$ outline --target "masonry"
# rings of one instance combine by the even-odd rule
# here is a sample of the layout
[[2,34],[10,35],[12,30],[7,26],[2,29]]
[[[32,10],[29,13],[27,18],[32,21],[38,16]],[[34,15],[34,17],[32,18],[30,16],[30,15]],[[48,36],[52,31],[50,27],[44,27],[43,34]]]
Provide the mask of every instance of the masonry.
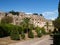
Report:
[[[20,23],[21,21],[22,23],[22,19],[26,17],[29,18],[30,18],[30,22],[36,26],[43,27],[47,30],[46,26],[46,22],[48,22],[50,26],[49,25],[49,30],[53,30],[54,28],[52,21],[52,20],[45,19],[44,16],[31,14],[27,14],[24,12],[19,12],[19,15],[12,15],[11,13],[7,13],[7,16],[13,17],[13,23],[11,24],[17,25],[15,24],[19,25]],[[5,16],[6,12],[0,12],[0,20]]]

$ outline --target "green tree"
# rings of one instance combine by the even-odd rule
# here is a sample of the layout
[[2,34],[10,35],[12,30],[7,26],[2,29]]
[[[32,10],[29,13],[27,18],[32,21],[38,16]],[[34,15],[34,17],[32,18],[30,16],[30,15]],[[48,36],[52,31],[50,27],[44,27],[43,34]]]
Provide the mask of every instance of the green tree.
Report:
[[38,15],[38,13],[33,13],[33,15]]
[[60,45],[60,0],[59,0],[58,9],[58,15],[57,20],[56,18],[54,22],[53,20],[53,23],[56,29],[57,28],[58,30],[58,32],[55,28],[53,38],[53,45]]
[[60,33],[60,0],[59,0],[58,9],[58,15],[57,20],[56,18],[54,22],[53,20],[53,23],[56,29],[57,27]]
[[23,30],[22,30],[21,34],[21,38],[24,39],[25,39],[25,34]]
[[3,24],[8,23],[6,24],[11,23],[13,22],[13,18],[8,16],[6,16],[1,19],[1,23],[5,23]]
[[12,31],[13,29],[12,30],[13,25],[11,24],[0,24],[0,37],[3,37],[10,36],[11,29]]
[[13,30],[11,30],[11,32],[10,36],[12,40],[20,40],[19,31],[18,33],[18,28],[15,26],[13,26]]
[[49,28],[49,23],[47,21],[46,23],[47,31],[49,32],[48,26]]
[[29,30],[28,35],[29,38],[34,38],[34,34],[33,34],[32,30]]
[[19,12],[15,12],[14,10],[8,12],[14,15],[19,15]]
[[25,24],[25,27],[28,33],[29,24],[30,20],[30,18],[25,17],[23,20],[23,24]]
[[59,0],[58,9],[58,18],[60,18],[60,0]]
[[41,13],[40,16],[43,16]]
[[35,29],[36,32],[38,37],[41,37],[42,35],[42,28],[41,28],[37,26]]

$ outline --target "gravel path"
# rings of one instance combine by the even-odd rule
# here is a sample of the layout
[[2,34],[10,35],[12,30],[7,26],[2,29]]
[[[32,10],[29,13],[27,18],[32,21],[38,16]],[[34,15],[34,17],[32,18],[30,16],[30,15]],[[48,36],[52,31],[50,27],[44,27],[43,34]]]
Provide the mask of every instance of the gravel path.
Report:
[[46,36],[41,37],[43,38],[37,38],[25,41],[16,43],[10,44],[7,45],[48,45],[52,44],[52,40],[49,40],[52,38],[48,35]]

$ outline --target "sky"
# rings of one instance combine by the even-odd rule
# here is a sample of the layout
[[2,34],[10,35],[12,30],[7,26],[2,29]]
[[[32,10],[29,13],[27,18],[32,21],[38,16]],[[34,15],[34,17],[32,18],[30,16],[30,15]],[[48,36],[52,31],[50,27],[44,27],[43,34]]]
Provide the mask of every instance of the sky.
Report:
[[43,14],[43,15],[46,19],[50,19],[55,20],[53,19],[57,18],[58,14],[58,4],[59,0],[0,0],[0,11],[7,12],[12,10],[21,12],[25,12],[29,14],[30,13],[34,13]]

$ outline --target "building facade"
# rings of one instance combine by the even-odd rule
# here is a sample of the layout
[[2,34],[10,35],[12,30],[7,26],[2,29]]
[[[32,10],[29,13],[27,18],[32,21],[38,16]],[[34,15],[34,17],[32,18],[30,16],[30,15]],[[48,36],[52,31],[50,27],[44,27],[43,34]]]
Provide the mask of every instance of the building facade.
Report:
[[[7,15],[8,16],[13,17],[13,23],[11,23],[15,25],[18,24],[19,25],[21,21],[22,23],[22,19],[26,17],[29,18],[30,18],[30,22],[36,26],[43,27],[47,30],[46,25],[47,27],[46,22],[48,22],[49,26],[50,24],[49,29],[52,30],[54,29],[53,26],[52,20],[48,20],[43,17],[45,16],[31,14],[27,14],[24,12],[19,12],[19,15],[12,15],[11,13],[7,13]],[[6,13],[4,12],[0,12],[0,20],[5,16],[7,16],[5,15]]]

